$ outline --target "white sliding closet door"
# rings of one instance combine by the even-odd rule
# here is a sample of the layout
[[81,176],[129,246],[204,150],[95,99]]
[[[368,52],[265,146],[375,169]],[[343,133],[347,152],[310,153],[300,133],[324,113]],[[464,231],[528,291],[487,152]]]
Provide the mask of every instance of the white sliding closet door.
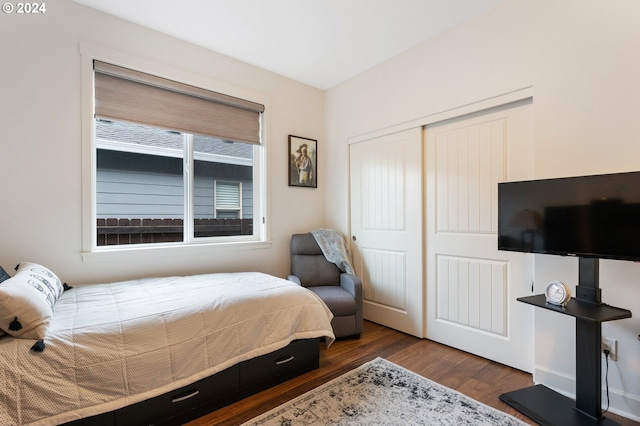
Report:
[[363,281],[364,305],[364,318],[419,337],[424,337],[424,295],[422,237],[422,128],[411,129],[375,138],[350,145],[351,227],[354,268]]
[[533,370],[533,313],[531,307],[516,301],[517,297],[530,295],[533,277],[533,255],[497,251],[497,183],[503,181],[527,179],[533,177],[531,106],[530,100],[426,126],[425,130],[427,175],[426,180],[427,313],[427,338],[529,372]]

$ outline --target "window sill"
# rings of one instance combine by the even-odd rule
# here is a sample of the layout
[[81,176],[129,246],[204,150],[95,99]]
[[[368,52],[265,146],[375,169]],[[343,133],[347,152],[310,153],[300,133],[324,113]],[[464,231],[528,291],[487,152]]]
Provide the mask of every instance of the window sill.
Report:
[[136,245],[126,246],[121,246],[101,247],[92,251],[85,251],[81,253],[83,263],[125,260],[142,260],[160,257],[168,257],[189,256],[222,251],[226,252],[248,250],[267,249],[272,246],[272,241],[241,241],[237,242],[224,242],[189,244]]

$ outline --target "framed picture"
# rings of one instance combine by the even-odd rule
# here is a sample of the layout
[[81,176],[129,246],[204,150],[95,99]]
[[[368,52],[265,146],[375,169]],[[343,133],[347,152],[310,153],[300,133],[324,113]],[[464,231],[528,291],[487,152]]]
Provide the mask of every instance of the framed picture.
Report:
[[295,186],[317,188],[317,140],[291,135],[288,136],[289,153],[289,186]]

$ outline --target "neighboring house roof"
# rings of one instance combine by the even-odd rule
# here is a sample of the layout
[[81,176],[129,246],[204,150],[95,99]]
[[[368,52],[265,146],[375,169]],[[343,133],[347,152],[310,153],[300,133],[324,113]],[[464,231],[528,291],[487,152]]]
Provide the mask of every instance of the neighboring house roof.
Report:
[[[98,119],[96,123],[96,148],[153,155],[176,157],[182,157],[183,147],[183,136],[180,132],[123,122]],[[194,135],[194,152],[197,160],[208,161],[251,166],[253,157],[253,145],[198,135]]]

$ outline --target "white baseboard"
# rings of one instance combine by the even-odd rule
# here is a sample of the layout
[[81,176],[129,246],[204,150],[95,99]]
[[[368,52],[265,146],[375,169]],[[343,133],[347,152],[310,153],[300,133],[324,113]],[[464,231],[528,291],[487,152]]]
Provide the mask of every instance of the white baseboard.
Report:
[[[640,396],[628,393],[623,390],[609,386],[609,398],[610,402],[608,411],[635,421],[640,421]],[[575,376],[570,376],[557,372],[535,367],[533,377],[534,383],[538,384],[542,384],[565,396],[575,399]],[[603,384],[602,399],[603,405],[602,409],[606,410],[607,400],[604,379]]]

